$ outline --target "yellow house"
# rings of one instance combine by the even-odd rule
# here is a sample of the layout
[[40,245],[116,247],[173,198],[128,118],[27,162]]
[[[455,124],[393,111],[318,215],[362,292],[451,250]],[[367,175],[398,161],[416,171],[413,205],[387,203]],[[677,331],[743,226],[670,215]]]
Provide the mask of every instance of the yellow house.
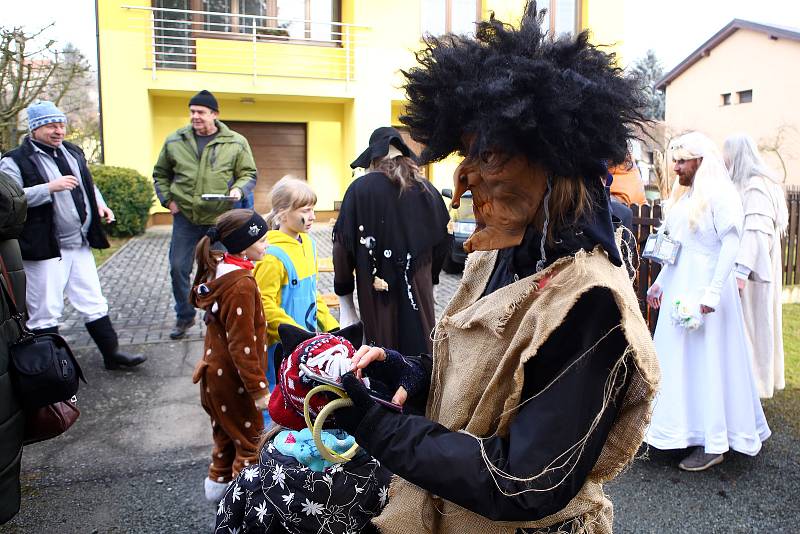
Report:
[[[221,120],[249,139],[259,171],[255,208],[265,212],[269,187],[287,173],[307,179],[319,196],[318,210],[333,211],[353,177],[349,164],[366,146],[370,133],[377,127],[389,124],[398,126],[404,103],[401,69],[412,67],[423,33],[471,32],[474,21],[494,11],[499,19],[517,23],[525,3],[521,0],[96,0],[104,163],[129,167],[149,176],[166,135],[188,123],[188,99],[200,89],[209,89],[219,100]],[[590,27],[595,42],[620,46],[622,31],[622,0],[547,0],[538,2],[551,10],[546,22],[556,34]],[[450,186],[454,162],[443,162],[427,168],[429,178],[440,188]]]
[[796,68],[800,63],[800,30],[735,19],[721,29],[658,82],[658,88],[666,91],[666,124],[668,137],[689,130],[699,130],[710,136],[721,150],[726,136],[740,132],[748,133],[756,140],[774,170],[791,185],[800,185],[800,107],[794,104],[800,91],[800,74]]

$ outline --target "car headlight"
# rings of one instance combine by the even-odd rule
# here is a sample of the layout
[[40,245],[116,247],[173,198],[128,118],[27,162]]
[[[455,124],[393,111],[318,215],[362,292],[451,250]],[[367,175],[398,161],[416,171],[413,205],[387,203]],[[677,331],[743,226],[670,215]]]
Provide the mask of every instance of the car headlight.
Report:
[[454,234],[472,234],[476,227],[476,222],[454,222]]

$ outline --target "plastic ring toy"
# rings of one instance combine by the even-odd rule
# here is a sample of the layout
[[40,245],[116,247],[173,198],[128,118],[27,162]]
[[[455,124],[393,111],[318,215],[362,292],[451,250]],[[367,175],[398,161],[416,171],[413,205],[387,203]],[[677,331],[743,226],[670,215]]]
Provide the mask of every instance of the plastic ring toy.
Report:
[[[355,455],[360,446],[356,443],[344,453],[340,454],[330,449],[323,443],[321,435],[324,424],[331,413],[338,409],[353,406],[353,402],[342,389],[327,385],[320,385],[313,388],[306,396],[304,400],[304,418],[308,428],[311,431],[314,442],[322,457],[326,460],[333,463],[344,463],[350,461]],[[310,399],[315,395],[323,392],[330,392],[336,394],[339,398],[331,401],[324,406],[317,416],[313,424],[310,417]]]

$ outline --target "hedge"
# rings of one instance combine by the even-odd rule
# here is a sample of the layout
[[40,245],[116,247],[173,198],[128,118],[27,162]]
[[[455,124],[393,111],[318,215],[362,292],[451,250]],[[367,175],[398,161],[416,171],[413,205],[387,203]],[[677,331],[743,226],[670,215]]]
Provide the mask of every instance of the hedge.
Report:
[[101,165],[91,165],[90,169],[95,183],[101,192],[107,204],[115,215],[116,223],[106,227],[107,232],[114,237],[124,237],[137,235],[144,232],[153,200],[153,188],[150,181],[133,169]]

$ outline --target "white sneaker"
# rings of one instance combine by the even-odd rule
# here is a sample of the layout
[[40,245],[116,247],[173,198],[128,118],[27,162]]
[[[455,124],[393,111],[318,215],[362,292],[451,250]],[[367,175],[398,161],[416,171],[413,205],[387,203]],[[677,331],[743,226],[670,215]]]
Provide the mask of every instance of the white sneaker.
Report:
[[222,499],[229,484],[229,482],[215,482],[209,478],[205,478],[204,484],[205,496],[208,501],[218,503]]

